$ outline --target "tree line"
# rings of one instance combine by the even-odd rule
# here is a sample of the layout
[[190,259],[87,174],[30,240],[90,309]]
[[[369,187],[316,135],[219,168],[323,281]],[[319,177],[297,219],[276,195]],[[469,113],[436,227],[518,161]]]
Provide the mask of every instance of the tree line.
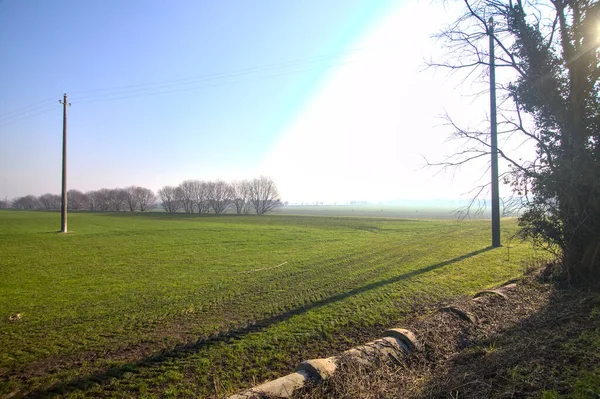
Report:
[[222,214],[232,208],[237,214],[245,214],[254,213],[261,215],[269,212],[282,205],[279,192],[273,180],[264,176],[250,180],[234,181],[230,183],[220,180],[211,181],[187,180],[176,186],[165,186],[158,191],[158,196],[162,205],[167,212],[176,212],[197,213],[202,214],[209,213]]
[[[168,213],[180,212],[206,214],[210,213],[221,214],[232,211],[238,214],[256,214],[261,215],[269,212],[281,205],[280,194],[273,180],[265,175],[249,180],[239,180],[228,182],[219,179],[214,181],[188,180],[184,181],[177,186],[163,186],[156,194],[150,189],[138,186],[132,186],[124,188],[102,189],[85,192],[73,189],[67,192],[68,210],[107,211],[117,212],[122,211],[148,211],[160,206]],[[8,208],[30,210],[61,210],[61,195],[47,193],[39,196],[28,195],[9,200],[0,200],[0,208]]]

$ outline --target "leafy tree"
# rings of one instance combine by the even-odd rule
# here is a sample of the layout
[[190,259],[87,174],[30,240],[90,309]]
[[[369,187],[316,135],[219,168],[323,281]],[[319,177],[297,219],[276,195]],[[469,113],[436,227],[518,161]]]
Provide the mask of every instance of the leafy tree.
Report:
[[[525,1],[465,0],[465,13],[439,35],[453,55],[444,62],[431,64],[444,67],[486,80],[489,56],[487,49],[492,17],[495,24],[493,39],[497,49],[496,62],[503,78],[497,84],[499,95],[499,140],[505,143],[526,139],[534,142],[536,150],[535,159],[524,161],[513,158],[500,146],[499,154],[510,167],[503,175],[504,179],[524,201],[524,211],[519,221],[523,235],[559,255],[564,273],[572,283],[600,286],[600,113],[599,86],[600,2],[575,0]],[[450,157],[444,165],[458,165],[489,152],[489,132],[461,128],[449,118],[456,137],[469,143],[467,149]]]

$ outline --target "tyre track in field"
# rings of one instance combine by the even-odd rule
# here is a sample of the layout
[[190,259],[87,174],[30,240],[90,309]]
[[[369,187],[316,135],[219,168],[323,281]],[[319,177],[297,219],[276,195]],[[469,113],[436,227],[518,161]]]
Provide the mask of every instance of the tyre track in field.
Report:
[[[133,362],[134,367],[148,370],[158,367],[166,360],[182,360],[203,350],[208,350],[213,346],[223,342],[227,343],[243,338],[249,334],[261,332],[274,325],[312,310],[317,309],[378,288],[417,276],[442,267],[447,266],[490,250],[492,248],[484,248],[459,257],[441,262],[379,281],[374,282],[312,302],[278,314],[260,319],[250,324],[226,331],[205,339],[200,339],[194,343],[177,345],[170,349],[160,351]],[[58,394],[65,394],[80,390],[91,385],[100,384],[115,378],[119,379],[127,372],[131,370],[132,364],[111,368],[92,373],[87,376],[56,384],[46,389],[35,390],[25,394],[24,397],[38,398]],[[380,268],[376,268],[371,272],[375,273]]]
[[[255,320],[271,316],[281,311],[288,311],[290,307],[273,311],[247,314],[247,304],[262,301],[271,296],[273,290],[283,287],[288,288],[291,281],[298,280],[298,274],[303,275],[307,273],[314,277],[310,280],[305,279],[303,284],[319,284],[318,280],[323,276],[310,267],[292,274],[287,274],[280,280],[269,286],[265,285],[262,277],[257,279],[250,289],[233,294],[227,297],[218,297],[219,288],[215,288],[210,292],[206,292],[206,296],[213,296],[216,301],[212,304],[203,305],[203,311],[196,317],[191,318],[179,317],[171,317],[172,321],[163,320],[160,324],[192,325],[197,326],[197,321],[217,315],[227,314],[236,318],[228,320],[227,325],[215,325],[211,330],[218,332],[202,336],[201,339],[209,339],[225,330],[235,330],[240,328],[242,324],[246,325],[250,324]],[[119,361],[134,361],[139,359],[139,355],[148,355],[147,345],[140,345],[136,342],[107,350],[78,352],[61,356],[57,355],[52,355],[20,368],[15,368],[4,371],[0,370],[0,381],[7,382],[12,378],[19,378],[23,376],[43,376],[48,373],[56,373],[89,362],[93,362],[97,360],[111,359]],[[333,258],[322,259],[319,263],[319,270],[331,269],[327,265],[334,262],[338,265],[345,266],[344,270],[353,267],[356,263],[369,257],[371,252],[366,244],[358,251]],[[290,303],[291,307],[306,305],[313,302],[305,293],[315,294],[314,288],[294,293],[293,297],[307,299],[298,304],[296,298]],[[135,323],[129,326],[129,330],[156,330],[156,323],[141,325]],[[278,303],[284,303],[290,299],[283,299],[280,294],[276,299]],[[334,282],[328,282],[325,287],[335,286],[339,290],[339,285]],[[252,307],[252,309],[265,309],[264,305]],[[158,334],[155,340],[160,341],[160,337],[168,334]],[[169,330],[168,326],[164,326],[161,330]],[[157,346],[156,350],[166,349]],[[227,317],[220,317],[224,322]]]
[[[261,297],[268,296],[273,289],[284,288],[289,292],[289,281],[302,281],[303,291],[293,293],[297,296],[309,292],[315,295],[315,288],[322,290],[324,287],[335,286],[337,291],[341,289],[352,289],[357,285],[393,268],[400,267],[401,263],[413,258],[419,258],[424,254],[429,253],[438,248],[434,244],[417,252],[413,250],[407,254],[405,246],[400,246],[395,242],[387,242],[384,251],[380,245],[376,250],[372,250],[369,244],[363,246],[360,250],[337,257],[323,259],[318,262],[306,261],[311,265],[309,267],[291,272],[280,271],[279,275],[286,273],[281,280],[266,284],[258,277],[253,290],[236,293],[228,302],[230,304],[239,301],[246,302],[247,298],[255,296]],[[350,281],[348,272],[361,271]],[[333,278],[326,278],[333,273],[337,274]],[[372,267],[366,268],[364,263],[373,265]],[[360,264],[360,270],[353,270]],[[338,275],[344,276],[341,282]],[[334,292],[326,292],[324,294],[334,294]],[[273,280],[273,276],[269,276],[269,280]],[[317,285],[307,287],[307,284]]]
[[[359,249],[341,256],[326,258],[314,263],[307,261],[312,266],[283,275],[284,278],[271,284],[265,284],[258,278],[252,289],[232,294],[224,298],[218,298],[214,306],[207,308],[191,319],[174,318],[170,324],[178,325],[176,335],[181,337],[181,332],[186,330],[185,325],[196,326],[203,319],[225,314],[220,325],[209,328],[215,333],[207,335],[200,334],[200,339],[191,338],[192,342],[210,341],[229,334],[233,337],[245,334],[246,330],[251,332],[257,326],[265,326],[265,321],[278,320],[283,315],[291,316],[301,313],[312,306],[319,307],[328,302],[327,298],[334,298],[347,292],[357,292],[361,284],[400,266],[402,262],[431,251],[435,244],[418,252],[413,251],[409,254],[404,253],[406,246],[396,242],[387,242],[386,247],[378,246],[372,250],[372,244],[365,244]],[[113,349],[96,352],[77,353],[72,356],[58,357],[52,361],[43,359],[20,370],[13,369],[7,374],[0,376],[2,380],[20,375],[42,376],[49,372],[53,374],[94,360],[136,361],[145,356],[152,357],[156,351],[163,352],[190,345],[185,343],[166,348],[150,344],[134,343]],[[169,333],[169,326],[162,326],[161,331],[155,338],[156,342]],[[156,324],[149,325],[134,325],[136,330],[156,330]],[[292,291],[288,287],[297,287],[297,284],[289,284],[302,279],[302,291]],[[285,295],[279,294],[274,297],[272,291],[285,287]],[[253,306],[248,314],[248,303],[263,302],[257,306]],[[359,270],[360,274],[350,275],[357,265],[361,266]],[[336,275],[324,281],[324,276],[329,276],[333,270]],[[255,308],[263,311],[254,312]],[[372,265],[366,269],[366,264]],[[372,286],[375,282],[366,286]]]

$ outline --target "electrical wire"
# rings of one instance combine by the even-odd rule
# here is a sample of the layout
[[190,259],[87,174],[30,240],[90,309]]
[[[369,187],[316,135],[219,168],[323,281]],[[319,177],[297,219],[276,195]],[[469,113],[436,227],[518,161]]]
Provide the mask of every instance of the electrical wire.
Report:
[[[73,91],[69,93],[70,95],[77,94],[82,94],[118,90],[118,92],[109,94],[120,94],[132,90],[149,90],[157,87],[167,87],[171,85],[180,85],[198,81],[207,81],[248,74],[257,73],[274,69],[279,69],[297,66],[302,64],[311,63],[361,51],[368,49],[363,47],[351,49],[308,57],[283,62],[254,66],[226,72],[217,72],[182,78],[130,85],[112,87],[78,91]],[[90,96],[75,97],[73,98],[82,99],[86,98]]]
[[[276,70],[281,69],[286,69],[281,67],[284,63],[277,64],[279,68],[268,68],[258,67],[248,68],[234,72],[205,75],[200,77],[195,77],[166,81],[162,82],[169,82],[184,81],[180,83],[165,84],[152,87],[134,88],[142,85],[129,85],[132,89],[79,97],[71,97],[70,101],[74,103],[79,103],[110,101],[118,99],[135,98],[163,94],[207,88],[236,83],[240,83],[287,75],[296,74],[316,70],[323,67],[340,66],[356,62],[356,60],[352,61],[338,61],[326,64],[319,64],[309,68],[291,70],[279,73],[260,76],[257,72],[266,72],[270,69]],[[254,78],[230,81],[223,81],[226,79],[244,76],[255,75]],[[292,63],[286,63],[285,67],[292,66],[299,66],[305,62],[296,62]],[[211,82],[220,80],[222,81],[214,84],[195,86],[198,84]],[[345,51],[345,53],[356,52],[357,50]],[[327,55],[328,59],[334,55]],[[172,90],[160,90],[173,88]],[[96,89],[99,91],[104,89]]]
[[[276,63],[254,66],[226,72],[218,72],[189,77],[152,82],[138,84],[86,90],[73,91],[69,93],[71,95],[84,94],[83,96],[77,97],[71,97],[71,101],[88,100],[99,97],[105,97],[179,86],[192,84],[250,74],[254,74],[275,69],[280,69],[318,61],[352,53],[366,49],[364,48],[355,48],[347,50],[329,53]],[[41,109],[55,101],[55,97],[48,98],[5,113],[0,113],[0,121],[15,118]],[[108,93],[92,94],[100,92],[106,92]]]
[[9,112],[4,113],[0,113],[0,119],[11,118],[23,114],[33,111],[49,104],[46,104],[56,99],[53,96],[44,100],[39,101],[35,103],[19,108]]
[[[297,74],[317,70],[321,67],[314,67],[300,70],[289,71],[281,73],[255,77],[254,79],[245,79],[220,82],[206,85],[186,87],[169,90],[165,90],[156,92],[128,95],[130,92],[115,94],[111,94],[110,97],[95,97],[79,101],[73,100],[70,102],[77,104],[93,102],[103,102],[124,99],[144,97],[165,94],[177,92],[197,90],[233,84],[245,83],[260,80],[273,78],[283,76]],[[347,61],[346,62],[335,64],[338,66],[344,66],[353,62]]]
[[3,123],[4,122],[0,122],[0,127],[4,127],[12,124],[36,117],[36,116],[54,111],[55,111],[56,108],[51,108],[34,114],[33,115],[29,115],[22,118],[7,122]]
[[[357,61],[338,61],[323,63],[328,60],[372,49],[372,47],[361,47],[282,62],[255,66],[224,72],[218,72],[189,77],[137,84],[76,91],[69,94],[84,94],[80,96],[70,97],[69,102],[79,104],[83,103],[102,102],[133,98],[137,98],[185,91],[196,90],[232,84],[236,84],[288,75],[298,74],[313,71],[323,67],[343,66]],[[14,110],[0,115],[0,128],[47,113],[56,109],[54,105],[55,98],[51,97],[46,99]],[[316,64],[308,68],[285,70],[309,64]],[[284,72],[261,75],[266,72],[275,72],[280,70]],[[226,80],[232,78],[242,78],[235,80]],[[216,82],[210,85],[204,83]],[[243,77],[250,77],[244,80]]]

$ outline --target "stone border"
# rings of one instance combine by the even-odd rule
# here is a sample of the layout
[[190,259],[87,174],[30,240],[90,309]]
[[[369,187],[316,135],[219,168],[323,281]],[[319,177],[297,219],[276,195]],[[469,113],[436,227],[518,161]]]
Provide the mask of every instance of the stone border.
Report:
[[515,283],[511,283],[500,287],[495,289],[488,290],[484,290],[477,293],[473,296],[473,300],[477,300],[482,297],[491,295],[496,296],[497,296],[503,299],[507,299],[507,297],[506,292],[516,288],[516,284]]
[[453,314],[457,316],[461,319],[465,321],[469,322],[473,324],[478,324],[478,322],[477,318],[473,313],[466,311],[454,306],[447,306],[445,307],[440,308],[441,313],[442,312],[447,312]]
[[[232,395],[227,399],[243,399],[284,398],[290,398],[295,391],[303,387],[310,381],[317,382],[330,378],[337,370],[338,356],[326,358],[312,359],[301,362],[297,367],[295,372],[251,388],[241,393]],[[411,331],[403,328],[390,328],[383,333],[384,337],[350,349],[343,352],[343,355],[352,357],[361,362],[368,364],[374,356],[390,356],[397,359],[398,354],[409,355],[413,352],[423,351],[423,345]],[[506,292],[515,289],[517,284],[511,283],[495,289],[480,291],[473,296],[472,300],[476,301],[481,300],[486,296],[494,295],[503,299],[507,298]],[[470,323],[477,324],[476,315],[453,306],[448,306],[440,309],[440,311],[450,313]]]
[[308,373],[304,371],[298,371],[272,381],[267,382],[250,389],[240,394],[237,394],[229,397],[229,399],[261,399],[266,396],[268,397],[289,398],[297,390],[303,387],[310,379],[310,377]]

